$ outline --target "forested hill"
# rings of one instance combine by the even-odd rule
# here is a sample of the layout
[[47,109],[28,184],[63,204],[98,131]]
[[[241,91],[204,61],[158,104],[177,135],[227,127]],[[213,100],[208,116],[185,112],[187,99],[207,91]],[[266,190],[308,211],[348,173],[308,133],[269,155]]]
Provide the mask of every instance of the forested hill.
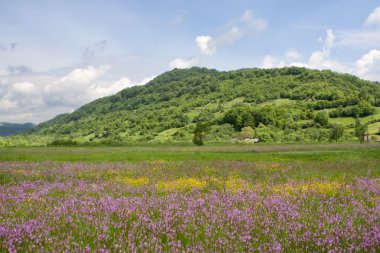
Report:
[[31,123],[27,123],[23,124],[16,123],[0,122],[0,136],[10,136],[22,133],[27,131],[33,128],[35,125]]
[[[242,128],[251,127],[254,132],[249,134],[259,137],[264,141],[286,141],[321,140],[328,138],[328,131],[335,123],[343,125],[348,139],[356,117],[362,118],[362,121],[375,125],[379,123],[380,83],[365,81],[351,75],[293,67],[277,69],[247,69],[225,72],[203,68],[195,68],[188,69],[177,69],[164,73],[145,85],[125,89],[112,96],[101,98],[85,105],[72,113],[60,115],[53,119],[39,125],[32,134],[47,136],[57,139],[72,139],[79,142],[118,141],[191,141],[196,122],[207,122],[211,127],[204,136],[207,141],[227,141],[240,135]],[[319,122],[318,117],[322,117],[321,113],[327,114],[327,123]]]

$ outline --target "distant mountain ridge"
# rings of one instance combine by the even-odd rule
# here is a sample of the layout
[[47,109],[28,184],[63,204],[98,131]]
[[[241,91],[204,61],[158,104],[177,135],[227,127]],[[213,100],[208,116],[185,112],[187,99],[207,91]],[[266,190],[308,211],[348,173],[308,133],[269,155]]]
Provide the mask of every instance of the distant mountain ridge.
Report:
[[35,127],[37,125],[30,123],[14,123],[4,122],[0,122],[0,136],[10,136],[18,134],[23,133]]
[[[240,124],[243,126],[251,126],[257,135],[263,126],[270,128],[272,132],[278,134],[278,138],[273,136],[269,139],[276,141],[295,140],[309,138],[308,127],[319,131],[317,124],[313,121],[318,111],[325,110],[329,112],[332,123],[340,123],[339,119],[343,117],[348,118],[342,123],[347,129],[351,128],[356,116],[375,123],[380,119],[380,83],[367,81],[352,75],[336,73],[328,70],[321,71],[295,67],[275,69],[244,69],[232,71],[221,71],[195,67],[188,69],[176,69],[163,73],[145,85],[127,88],[114,95],[98,99],[81,107],[72,113],[60,115],[39,125],[32,131],[32,135],[47,136],[57,139],[70,139],[82,142],[117,141],[133,142],[138,141],[191,141],[196,122],[208,121],[213,126],[207,137],[211,140],[230,140],[241,129],[225,118],[227,113],[237,107],[245,106],[252,109],[252,121]],[[325,126],[326,130],[331,126]]]

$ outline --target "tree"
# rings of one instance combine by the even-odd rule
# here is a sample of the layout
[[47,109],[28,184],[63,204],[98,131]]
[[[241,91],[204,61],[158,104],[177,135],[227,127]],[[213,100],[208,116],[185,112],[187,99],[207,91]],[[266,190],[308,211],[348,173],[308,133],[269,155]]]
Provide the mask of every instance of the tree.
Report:
[[323,140],[326,136],[325,129],[318,128],[312,127],[308,127],[305,132],[308,138],[314,141],[318,141],[319,142]]
[[253,108],[249,106],[243,105],[234,108],[227,112],[224,116],[222,120],[223,123],[228,123],[234,126],[235,129],[239,131],[244,127],[251,126],[253,127],[255,124],[253,112]]
[[194,123],[201,122],[208,122],[208,121],[210,122],[215,120],[215,116],[214,115],[210,110],[206,109],[205,109],[201,111],[198,116],[196,116],[193,120]]
[[240,132],[238,137],[239,137],[240,140],[249,139],[253,138],[255,133],[252,127],[249,126],[247,127],[242,128]]
[[266,126],[264,124],[260,123],[258,127],[255,130],[255,135],[260,141],[265,142],[272,142],[273,140],[272,138],[270,129]]
[[344,132],[344,128],[343,126],[338,124],[334,124],[330,130],[330,137],[329,135],[330,140],[335,140],[336,142],[343,136]]
[[355,136],[358,137],[360,142],[363,143],[364,143],[366,134],[368,130],[368,125],[364,124],[361,124],[360,120],[358,119],[356,120],[355,129]]
[[209,131],[210,127],[210,123],[206,122],[198,122],[194,131],[193,143],[196,145],[200,146],[203,145],[203,135],[204,133]]
[[324,110],[319,112],[318,112],[315,118],[315,122],[319,124],[320,126],[325,127],[328,125],[329,118],[329,114],[328,111]]
[[360,101],[357,106],[357,116],[366,116],[374,114],[376,110],[375,107],[372,106],[370,102],[361,100],[363,101]]

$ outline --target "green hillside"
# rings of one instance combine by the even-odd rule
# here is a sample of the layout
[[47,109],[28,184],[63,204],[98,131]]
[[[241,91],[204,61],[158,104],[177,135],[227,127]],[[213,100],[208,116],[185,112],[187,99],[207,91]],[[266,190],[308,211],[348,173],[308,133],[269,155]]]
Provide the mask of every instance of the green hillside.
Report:
[[0,136],[10,136],[22,133],[27,131],[34,127],[35,127],[35,125],[31,123],[27,123],[23,124],[16,123],[0,122]]
[[[204,136],[204,141],[229,141],[233,138],[256,137],[265,142],[309,142],[328,141],[335,123],[344,126],[344,135],[339,140],[352,140],[356,139],[354,128],[358,117],[361,124],[368,123],[372,134],[377,134],[380,120],[380,83],[362,80],[352,75],[335,73],[330,71],[321,71],[292,67],[279,69],[244,69],[226,72],[202,68],[177,69],[164,73],[145,85],[125,89],[112,96],[102,98],[87,104],[70,114],[63,114],[39,125],[32,134],[52,140],[73,140],[79,142],[156,142],[191,142],[196,123],[203,122],[210,126]],[[327,123],[320,120],[327,114]]]

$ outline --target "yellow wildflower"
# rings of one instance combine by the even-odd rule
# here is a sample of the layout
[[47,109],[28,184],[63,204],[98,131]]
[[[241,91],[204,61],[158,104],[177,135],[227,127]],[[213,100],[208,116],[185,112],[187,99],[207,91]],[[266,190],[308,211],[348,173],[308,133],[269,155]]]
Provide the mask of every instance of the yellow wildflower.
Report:
[[166,192],[171,191],[188,191],[192,189],[202,189],[206,187],[206,181],[197,179],[195,178],[180,178],[175,180],[169,181],[159,181],[157,184],[157,189],[160,191]]
[[247,181],[243,179],[239,178],[235,178],[231,177],[226,181],[226,188],[232,191],[232,192],[243,191],[251,190],[251,184]]

